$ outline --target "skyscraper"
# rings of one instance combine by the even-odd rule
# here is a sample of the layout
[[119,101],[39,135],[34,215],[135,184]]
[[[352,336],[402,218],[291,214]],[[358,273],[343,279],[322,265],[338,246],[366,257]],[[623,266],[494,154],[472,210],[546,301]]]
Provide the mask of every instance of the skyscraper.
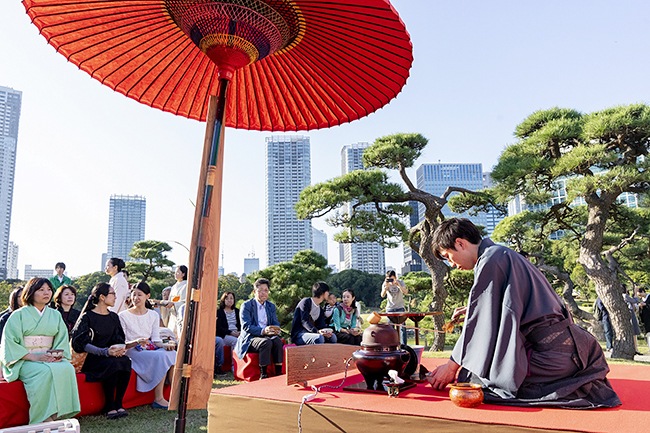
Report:
[[312,229],[311,220],[298,220],[294,207],[298,200],[300,192],[311,183],[310,149],[310,141],[308,136],[290,136],[273,136],[266,138],[265,202],[266,218],[266,240],[267,266],[291,260],[298,251],[312,248]]
[[312,228],[313,242],[313,250],[323,256],[327,261],[328,257],[328,242],[327,235],[325,232],[315,228]]
[[[343,246],[343,253],[344,257],[342,270],[349,269],[356,269],[364,272],[385,274],[385,254],[384,249],[379,243],[344,243]],[[362,142],[343,146],[341,150],[341,173],[345,174],[355,170],[364,169],[362,158],[363,151],[370,145],[366,142]],[[364,210],[373,210],[373,204],[367,204],[360,207]],[[349,213],[354,203],[348,203],[345,210]]]
[[10,241],[8,246],[7,263],[7,279],[19,279],[18,260],[19,246],[11,241]]
[[17,142],[21,109],[22,93],[11,88],[0,86],[0,279],[7,279],[7,260],[11,219]]
[[113,194],[110,198],[109,219],[108,237],[107,258],[118,257],[126,261],[130,259],[129,254],[135,242],[145,240],[146,198],[142,196],[118,195]]
[[[459,187],[474,191],[479,191],[483,189],[483,175],[481,163],[430,163],[421,165],[416,169],[417,188],[427,192],[436,196],[442,196],[449,186]],[[469,218],[475,224],[485,227],[487,223],[486,213],[482,213],[476,216],[471,216],[467,213],[459,214],[452,212],[446,204],[441,211],[446,218],[457,217]],[[418,217],[421,222],[424,218],[424,206],[420,204]]]

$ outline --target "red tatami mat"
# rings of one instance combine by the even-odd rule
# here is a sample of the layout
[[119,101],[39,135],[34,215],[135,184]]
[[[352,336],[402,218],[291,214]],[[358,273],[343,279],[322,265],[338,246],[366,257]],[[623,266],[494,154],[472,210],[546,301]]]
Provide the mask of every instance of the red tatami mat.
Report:
[[[415,388],[402,392],[398,398],[390,398],[384,395],[362,393],[324,388],[309,405],[316,407],[324,406],[383,413],[419,416],[491,424],[502,424],[534,428],[598,432],[624,432],[642,430],[640,419],[645,419],[650,409],[650,366],[636,366],[612,365],[608,377],[624,405],[612,409],[578,410],[542,408],[522,408],[482,404],[477,408],[458,408],[449,400],[448,391],[435,391],[427,384],[420,384]],[[211,391],[216,394],[299,403],[304,395],[312,393],[311,389],[296,385],[287,387],[283,376]],[[343,373],[312,381],[309,385],[320,386],[326,384],[336,386],[342,381]],[[357,370],[352,370],[346,381],[346,385],[360,382],[363,378]],[[426,358],[421,361],[430,370],[447,360]]]

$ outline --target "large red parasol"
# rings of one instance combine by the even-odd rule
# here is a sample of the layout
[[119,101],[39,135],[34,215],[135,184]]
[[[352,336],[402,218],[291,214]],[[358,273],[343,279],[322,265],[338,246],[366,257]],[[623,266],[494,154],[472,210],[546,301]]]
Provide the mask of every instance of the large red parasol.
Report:
[[[387,0],[23,0],[27,13],[51,45],[78,67],[112,89],[149,106],[207,123],[189,263],[189,280],[191,288],[177,362],[170,408],[179,407],[176,431],[184,431],[185,408],[205,408],[212,382],[212,365],[216,309],[224,127],[278,131],[308,130],[333,126],[364,117],[385,105],[402,90],[412,63],[411,42],[403,24]],[[202,338],[193,339],[197,331]]]
[[109,87],[144,104],[175,114],[202,121],[206,120],[209,95],[216,95],[219,75],[232,79],[224,122],[226,126],[246,129],[280,131],[318,129],[356,120],[382,107],[398,94],[405,83],[412,61],[411,43],[403,24],[388,1],[376,0],[222,0],[218,1],[148,0],[24,0],[27,13],[49,43],[75,65]]

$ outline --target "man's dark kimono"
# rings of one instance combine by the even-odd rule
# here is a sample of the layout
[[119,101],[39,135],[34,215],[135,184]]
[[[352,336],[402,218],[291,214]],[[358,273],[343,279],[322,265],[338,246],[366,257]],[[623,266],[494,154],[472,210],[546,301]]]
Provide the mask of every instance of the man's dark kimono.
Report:
[[599,407],[612,407],[622,404],[606,378],[609,369],[600,345],[592,335],[573,324],[566,309],[542,273],[525,258],[514,251],[494,244],[490,239],[483,239],[479,247],[474,283],[470,293],[463,331],[452,353],[452,359],[463,367],[458,378],[459,382],[468,381],[483,384],[486,402],[518,406]]

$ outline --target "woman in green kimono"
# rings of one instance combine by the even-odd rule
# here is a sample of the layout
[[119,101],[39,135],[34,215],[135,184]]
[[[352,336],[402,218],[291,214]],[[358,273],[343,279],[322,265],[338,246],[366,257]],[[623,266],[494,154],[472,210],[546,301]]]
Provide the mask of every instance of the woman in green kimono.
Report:
[[22,294],[23,307],[14,312],[7,321],[0,345],[0,358],[5,378],[9,382],[19,380],[23,382],[30,405],[29,414],[31,424],[43,422],[48,420],[69,418],[80,412],[80,406],[75,371],[69,361],[71,357],[67,328],[60,314],[47,306],[53,295],[52,284],[45,278],[32,278],[27,284]]

